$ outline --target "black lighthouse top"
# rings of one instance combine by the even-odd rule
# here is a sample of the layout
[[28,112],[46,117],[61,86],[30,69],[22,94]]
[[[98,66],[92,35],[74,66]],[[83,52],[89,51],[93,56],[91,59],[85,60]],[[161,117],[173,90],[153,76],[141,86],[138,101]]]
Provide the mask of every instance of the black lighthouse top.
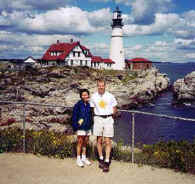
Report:
[[117,6],[115,11],[113,12],[113,16],[112,20],[113,22],[111,26],[113,27],[111,28],[117,27],[121,27],[119,28],[123,27],[122,19],[121,15],[121,11],[120,11],[118,6]]

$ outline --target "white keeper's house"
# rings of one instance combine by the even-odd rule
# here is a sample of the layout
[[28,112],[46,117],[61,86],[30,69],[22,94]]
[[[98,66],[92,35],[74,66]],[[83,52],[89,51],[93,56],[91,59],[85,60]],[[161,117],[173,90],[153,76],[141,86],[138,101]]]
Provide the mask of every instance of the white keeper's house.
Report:
[[51,45],[47,51],[46,51],[41,60],[41,64],[50,65],[59,65],[78,66],[86,66],[94,68],[103,69],[111,69],[114,63],[115,62],[110,59],[104,59],[99,56],[93,56],[90,51],[89,49],[82,45],[81,45],[79,41],[75,42],[74,42],[72,38],[68,43],[61,42],[57,39],[57,43]]

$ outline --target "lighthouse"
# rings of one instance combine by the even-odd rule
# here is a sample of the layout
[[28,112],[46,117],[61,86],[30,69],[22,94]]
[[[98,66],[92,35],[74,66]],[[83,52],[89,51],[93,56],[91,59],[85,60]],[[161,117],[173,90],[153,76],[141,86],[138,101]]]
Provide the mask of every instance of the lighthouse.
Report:
[[122,21],[121,12],[119,9],[118,5],[113,13],[112,24],[111,23],[112,31],[111,39],[110,52],[110,59],[114,61],[116,63],[112,65],[112,69],[117,70],[121,70],[125,69],[125,60],[123,44],[123,28],[122,30],[123,25]]

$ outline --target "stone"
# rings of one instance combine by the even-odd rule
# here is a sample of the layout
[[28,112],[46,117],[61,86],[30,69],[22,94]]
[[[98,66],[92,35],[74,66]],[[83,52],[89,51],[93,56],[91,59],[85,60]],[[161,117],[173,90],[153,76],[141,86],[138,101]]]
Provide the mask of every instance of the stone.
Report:
[[[143,71],[111,71],[97,70],[85,67],[49,67],[41,68],[37,67],[32,70],[13,72],[9,72],[1,76],[2,81],[12,75],[12,79],[9,81],[10,85],[5,85],[0,96],[0,100],[19,100],[19,96],[22,101],[39,104],[41,105],[32,105],[26,106],[26,119],[28,123],[27,128],[38,130],[42,128],[46,128],[52,130],[70,132],[71,130],[70,126],[71,112],[72,108],[79,99],[80,101],[79,90],[83,88],[89,89],[91,95],[97,90],[96,84],[97,86],[96,80],[101,76],[105,77],[107,81],[106,87],[109,92],[113,93],[117,100],[119,109],[134,109],[139,106],[151,102],[160,93],[168,88],[170,82],[166,74],[162,74],[155,68]],[[16,120],[21,120],[21,114],[23,106],[22,106],[7,110],[3,110],[5,117],[13,116]],[[187,85],[186,89],[192,86],[188,83],[192,80],[190,76],[186,77]],[[16,89],[19,89],[18,98],[16,98]],[[15,75],[17,78],[17,82],[13,83]],[[48,105],[52,105],[52,107],[42,106],[47,104]]]
[[184,78],[176,80],[173,85],[174,101],[176,103],[190,102],[194,102],[195,100],[195,71],[193,71],[185,76]]

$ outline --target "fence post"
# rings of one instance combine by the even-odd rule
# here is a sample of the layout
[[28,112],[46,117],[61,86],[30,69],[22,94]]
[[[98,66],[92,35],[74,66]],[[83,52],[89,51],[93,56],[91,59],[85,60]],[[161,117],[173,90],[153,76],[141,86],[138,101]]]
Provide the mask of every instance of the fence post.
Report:
[[134,163],[134,147],[135,133],[135,113],[132,113],[132,163]]
[[25,103],[23,106],[23,150],[24,154],[26,151],[25,147],[26,149],[26,141],[25,136],[26,138],[25,124],[26,117],[25,116]]

